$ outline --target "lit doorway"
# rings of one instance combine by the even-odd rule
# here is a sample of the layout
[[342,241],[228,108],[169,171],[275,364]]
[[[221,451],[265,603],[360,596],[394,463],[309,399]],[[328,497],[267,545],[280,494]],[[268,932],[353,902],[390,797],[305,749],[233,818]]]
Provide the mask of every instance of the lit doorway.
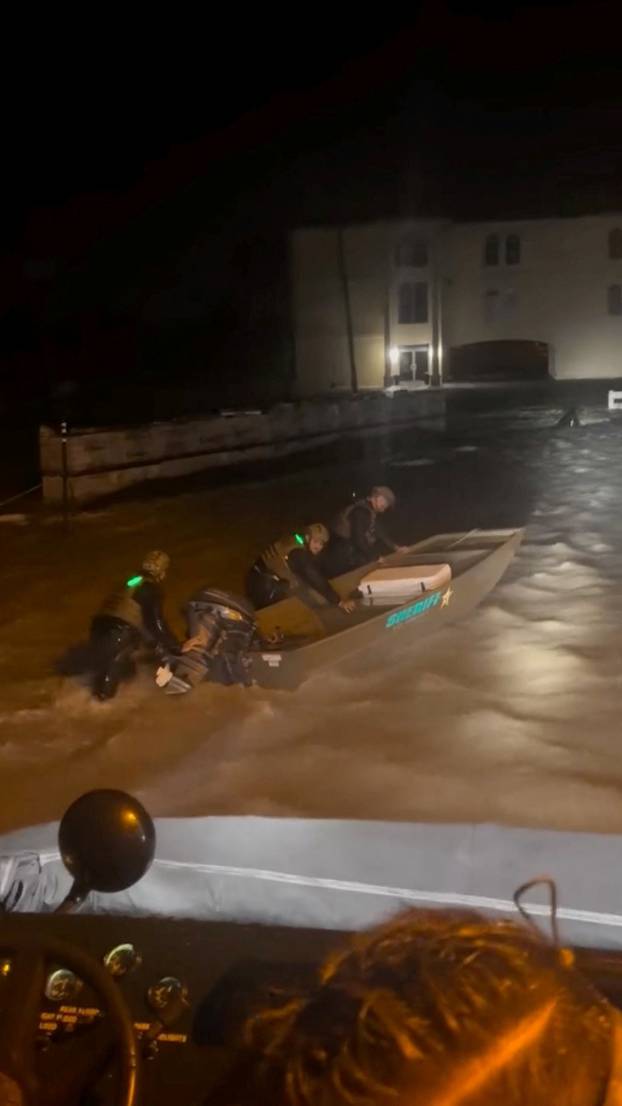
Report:
[[391,359],[391,384],[407,387],[430,383],[430,358],[428,345],[398,346]]

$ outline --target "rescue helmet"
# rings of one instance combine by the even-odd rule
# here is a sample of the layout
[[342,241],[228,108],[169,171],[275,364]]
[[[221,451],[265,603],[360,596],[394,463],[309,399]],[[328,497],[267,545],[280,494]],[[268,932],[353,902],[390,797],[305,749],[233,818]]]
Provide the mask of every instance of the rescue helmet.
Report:
[[142,570],[156,580],[162,580],[165,576],[170,565],[170,558],[168,554],[159,550],[153,550],[146,554],[142,563]]

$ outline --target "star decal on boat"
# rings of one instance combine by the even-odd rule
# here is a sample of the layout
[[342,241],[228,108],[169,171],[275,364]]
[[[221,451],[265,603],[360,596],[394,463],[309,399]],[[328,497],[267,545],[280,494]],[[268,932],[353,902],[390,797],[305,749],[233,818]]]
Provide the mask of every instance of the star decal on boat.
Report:
[[450,602],[451,598],[453,594],[453,590],[449,587],[442,597],[441,606],[443,608],[448,606]]

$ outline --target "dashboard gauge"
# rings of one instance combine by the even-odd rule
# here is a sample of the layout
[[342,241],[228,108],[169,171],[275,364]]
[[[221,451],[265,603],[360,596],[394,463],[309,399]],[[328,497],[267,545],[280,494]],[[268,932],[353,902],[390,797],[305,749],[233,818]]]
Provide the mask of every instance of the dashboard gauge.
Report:
[[142,959],[134,945],[130,943],[125,943],[116,946],[107,953],[103,959],[103,963],[114,978],[121,978],[141,965]]
[[75,1001],[83,986],[82,982],[72,971],[65,969],[58,969],[49,975],[45,987],[45,996],[49,1001],[57,1003],[69,1003]]
[[172,977],[164,977],[150,987],[147,993],[147,1000],[152,1009],[156,1011],[162,1010],[168,1006],[172,999],[179,997],[185,1000],[187,997],[187,988],[183,985],[179,979]]

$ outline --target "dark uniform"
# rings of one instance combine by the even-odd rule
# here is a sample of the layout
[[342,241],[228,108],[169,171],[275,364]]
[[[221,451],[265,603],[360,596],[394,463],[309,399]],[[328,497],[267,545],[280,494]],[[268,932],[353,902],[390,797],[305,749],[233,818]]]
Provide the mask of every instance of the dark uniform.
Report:
[[257,609],[271,605],[298,592],[301,599],[313,605],[337,605],[341,598],[332,587],[322,569],[319,555],[313,555],[306,543],[302,544],[294,535],[275,542],[265,550],[249,570],[246,580],[246,592]]
[[122,679],[132,674],[133,667],[132,655],[143,642],[165,655],[178,652],[179,643],[165,621],[162,608],[162,592],[158,582],[145,572],[133,578],[106,598],[91,624],[90,641],[94,679],[93,690],[96,697],[103,700],[113,698]]
[[339,513],[331,525],[331,539],[329,545],[322,555],[326,569],[332,575],[336,576],[374,561],[380,557],[396,549],[396,545],[387,535],[380,517],[374,510],[368,499],[360,499],[355,501]]

